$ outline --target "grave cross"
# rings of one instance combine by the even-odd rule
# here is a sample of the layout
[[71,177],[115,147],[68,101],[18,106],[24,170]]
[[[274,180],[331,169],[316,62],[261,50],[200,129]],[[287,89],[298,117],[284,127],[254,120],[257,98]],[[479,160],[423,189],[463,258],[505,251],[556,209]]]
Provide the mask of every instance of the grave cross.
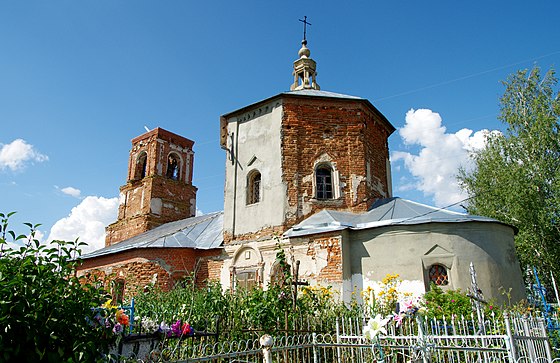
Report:
[[300,19],[298,20],[304,24],[304,33],[303,40],[306,40],[306,26],[308,25],[312,25],[311,23],[307,22],[307,16],[304,16],[304,20]]
[[293,287],[293,306],[294,310],[296,308],[297,300],[297,296],[298,286],[305,286],[309,285],[309,283],[305,281],[299,281],[299,270],[300,262],[301,261],[297,260],[293,269],[293,273],[294,279],[292,283]]
[[482,314],[482,304],[487,302],[483,298],[482,292],[478,286],[475,268],[473,263],[471,262],[469,267],[471,278],[471,294],[467,294],[471,298],[477,313],[478,322],[479,328],[478,334],[485,334],[485,329]]

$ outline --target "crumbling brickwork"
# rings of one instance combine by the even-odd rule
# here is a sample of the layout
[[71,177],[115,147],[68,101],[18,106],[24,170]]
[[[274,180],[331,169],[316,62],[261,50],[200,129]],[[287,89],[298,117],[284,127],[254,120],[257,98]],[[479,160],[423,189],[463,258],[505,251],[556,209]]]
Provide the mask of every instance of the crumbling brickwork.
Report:
[[[371,109],[364,100],[289,97],[285,99],[283,104],[284,110],[282,124],[282,159],[283,177],[287,187],[287,200],[293,212],[286,217],[285,228],[289,227],[321,209],[342,210],[354,212],[365,212],[377,198],[389,197],[387,161],[389,157],[387,139],[393,130],[390,125]],[[328,200],[318,200],[315,196],[313,180],[314,168],[320,160],[326,161],[335,168],[339,179],[340,197]]]
[[198,270],[196,278],[196,282],[198,286],[202,286],[207,282],[220,282],[221,278],[221,270],[224,263],[223,259],[227,256],[223,256],[219,257],[213,256],[207,258],[203,258],[199,260]]
[[341,283],[343,279],[343,266],[341,244],[341,239],[338,235],[334,237],[321,237],[313,240],[313,244],[315,245],[315,249],[321,249],[327,251],[326,266],[321,269],[317,277],[320,281],[336,282]]
[[132,148],[130,152],[127,183],[120,188],[120,202],[117,221],[107,227],[106,247],[147,231],[165,223],[194,216],[196,209],[196,194],[197,188],[192,185],[192,179],[194,155],[192,151],[193,141],[159,128],[157,128],[132,140]]
[[231,233],[224,232],[224,244],[230,244],[234,242],[253,241],[264,239],[267,240],[275,236],[280,237],[285,230],[286,230],[285,226],[276,226],[272,227],[267,227],[253,233],[237,234],[234,238]]
[[120,253],[86,259],[79,268],[79,275],[84,276],[90,275],[97,276],[107,284],[114,278],[124,278],[126,282],[126,292],[130,294],[149,285],[155,280],[157,287],[167,291],[174,286],[176,282],[193,272],[198,273],[195,277],[200,286],[208,279],[208,272],[201,268],[204,264],[199,261],[205,261],[211,256],[218,256],[222,250],[197,250],[189,248],[150,248],[124,251]]

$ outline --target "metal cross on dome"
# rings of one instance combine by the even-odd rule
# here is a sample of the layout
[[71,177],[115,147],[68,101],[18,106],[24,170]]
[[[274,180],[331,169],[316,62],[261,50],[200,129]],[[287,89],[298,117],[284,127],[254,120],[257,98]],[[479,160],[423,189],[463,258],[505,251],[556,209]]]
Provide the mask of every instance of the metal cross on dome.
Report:
[[307,15],[306,17],[305,15],[303,20],[301,19],[297,19],[304,24],[304,33],[303,40],[306,40],[306,26],[308,25],[312,25],[311,23],[307,22]]

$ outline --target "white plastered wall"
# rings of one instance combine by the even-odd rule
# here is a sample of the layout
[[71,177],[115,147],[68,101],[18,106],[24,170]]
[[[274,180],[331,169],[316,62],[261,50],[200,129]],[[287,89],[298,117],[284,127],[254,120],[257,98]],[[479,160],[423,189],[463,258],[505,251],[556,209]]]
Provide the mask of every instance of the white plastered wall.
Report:
[[487,299],[502,301],[504,297],[499,292],[499,287],[512,288],[512,301],[517,301],[525,297],[522,275],[514,250],[512,228],[498,223],[434,223],[419,225],[384,227],[359,231],[350,234],[349,248],[350,253],[344,256],[345,263],[349,262],[351,266],[350,275],[345,275],[344,290],[344,299],[349,302],[352,290],[356,292],[354,296],[359,296],[359,292],[369,286],[373,287],[388,274],[399,274],[401,280],[405,280],[411,290],[417,291],[428,286],[427,270],[431,264],[438,263],[448,267],[449,285],[445,289],[460,289],[466,292],[471,285],[469,266],[472,261],[477,272],[478,284]]
[[[228,133],[227,143],[228,155],[226,159],[226,171],[224,213],[224,228],[225,232],[237,235],[256,232],[266,227],[282,225],[285,213],[286,186],[282,181],[281,148],[281,132],[282,106],[279,99],[228,119],[227,129]],[[261,177],[260,202],[247,205],[247,174],[254,170],[259,170]],[[233,163],[230,157],[233,153]]]

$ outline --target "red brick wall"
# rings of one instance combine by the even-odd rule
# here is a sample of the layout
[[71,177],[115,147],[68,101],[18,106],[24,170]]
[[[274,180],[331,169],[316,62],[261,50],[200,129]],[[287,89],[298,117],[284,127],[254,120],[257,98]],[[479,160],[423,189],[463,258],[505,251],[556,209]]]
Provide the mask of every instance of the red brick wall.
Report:
[[[148,249],[137,249],[84,260],[78,270],[80,275],[85,275],[89,273],[111,279],[122,276],[127,282],[127,291],[131,292],[138,288],[142,288],[150,283],[155,273],[157,273],[157,285],[163,289],[170,289],[177,280],[194,271],[197,261],[206,259],[211,256],[218,256],[222,251],[218,249],[210,250],[198,250],[187,248],[152,248]],[[209,274],[205,265],[199,263],[196,279],[201,283]]]
[[[366,211],[376,199],[388,196],[386,161],[388,157],[387,139],[390,132],[381,120],[363,101],[302,98],[286,98],[284,102],[284,109],[282,129],[282,157],[283,177],[288,186],[288,202],[291,207],[297,207],[297,214],[286,219],[287,228],[319,210],[324,208],[357,212]],[[328,154],[339,172],[341,184],[346,184],[340,199],[328,201],[314,201],[313,181],[307,176],[313,174],[314,163],[322,154]],[[366,164],[369,161],[373,179],[381,182],[381,192],[367,185],[365,179],[357,186],[353,186],[352,174],[366,178],[367,174]],[[303,214],[310,207],[311,213]],[[357,190],[356,195],[351,191]]]
[[323,237],[312,240],[316,248],[326,249],[328,254],[327,257],[327,266],[321,269],[318,276],[319,280],[326,280],[330,282],[342,282],[343,278],[342,253],[341,246],[341,238],[337,236],[335,237]]
[[198,269],[199,272],[197,273],[196,280],[197,285],[203,285],[207,281],[220,282],[221,278],[221,270],[224,262],[222,258],[211,257],[206,258],[202,258],[199,262]]
[[[127,184],[120,188],[121,198],[117,221],[107,227],[106,246],[114,244],[144,232],[165,223],[194,216],[197,188],[192,185],[193,162],[192,141],[159,128],[131,140],[133,144],[130,153]],[[170,152],[179,155],[182,161],[178,180],[173,180],[166,177],[167,159]],[[138,157],[142,152],[147,152],[146,176],[140,180],[136,171]],[[152,208],[152,201],[156,201],[162,207],[159,211]]]

